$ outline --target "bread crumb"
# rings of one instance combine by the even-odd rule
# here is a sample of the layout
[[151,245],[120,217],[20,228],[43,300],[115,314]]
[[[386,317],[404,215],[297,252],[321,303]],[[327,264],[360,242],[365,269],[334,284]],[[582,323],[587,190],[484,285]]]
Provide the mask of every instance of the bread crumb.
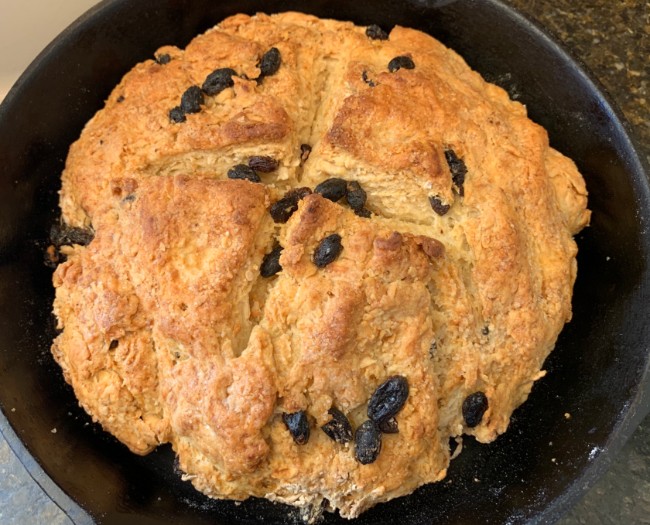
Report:
[[57,433],[57,429],[56,428],[52,428],[51,431],[51,433],[55,434]]
[[564,414],[564,418],[567,420],[570,420],[572,416],[571,415],[571,414],[567,412],[567,413]]

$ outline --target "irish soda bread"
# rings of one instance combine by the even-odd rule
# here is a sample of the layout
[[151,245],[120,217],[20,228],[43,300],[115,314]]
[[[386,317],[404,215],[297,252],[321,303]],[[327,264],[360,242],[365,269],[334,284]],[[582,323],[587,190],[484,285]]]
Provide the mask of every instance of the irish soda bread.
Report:
[[51,349],[84,409],[136,454],[146,454],[162,443],[171,442],[187,479],[208,496],[242,500],[254,495],[318,511],[322,506],[351,519],[374,504],[410,493],[420,485],[442,479],[450,462],[450,438],[470,434],[486,444],[506,430],[512,411],[526,399],[562,327],[571,318],[571,293],[576,271],[574,235],[588,223],[585,185],[573,162],[549,147],[546,131],[527,118],[525,108],[471,70],[460,57],[426,34],[398,26],[389,32],[292,12],[275,15],[233,16],[192,41],[185,50],[166,46],[127,74],[69,151],[60,197],[64,227],[57,237],[67,258],[54,272],[55,310],[61,331]]

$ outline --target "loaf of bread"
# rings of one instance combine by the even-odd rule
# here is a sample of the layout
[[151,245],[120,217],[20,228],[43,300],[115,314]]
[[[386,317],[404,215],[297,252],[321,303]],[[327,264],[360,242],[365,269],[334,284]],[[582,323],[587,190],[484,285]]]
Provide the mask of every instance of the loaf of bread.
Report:
[[424,33],[398,26],[389,31],[295,13],[231,17],[192,41],[185,50],[166,46],[127,73],[69,151],[60,193],[65,259],[54,272],[55,311],[61,331],[51,349],[85,411],[136,454],[146,454],[162,443],[171,443],[187,480],[210,497],[240,500],[255,496],[299,506],[312,516],[325,507],[351,519],[374,504],[400,496],[444,477],[450,461],[450,439],[468,434],[487,444],[506,430],[512,413],[527,398],[564,324],[570,319],[577,247],[572,237],[589,222],[585,185],[573,162],[550,147],[546,131],[527,118],[525,107],[472,71],[458,55]]

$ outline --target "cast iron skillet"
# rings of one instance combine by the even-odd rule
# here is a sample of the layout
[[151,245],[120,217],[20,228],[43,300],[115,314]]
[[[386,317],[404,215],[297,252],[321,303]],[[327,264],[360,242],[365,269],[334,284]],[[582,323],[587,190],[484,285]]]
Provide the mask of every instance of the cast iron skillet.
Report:
[[[515,413],[509,432],[487,447],[466,439],[465,451],[452,463],[447,481],[420,489],[410,496],[374,508],[357,520],[358,524],[489,523],[551,523],[576,500],[604,469],[648,409],[650,323],[646,323],[649,297],[648,258],[650,244],[646,227],[650,203],[649,183],[623,123],[599,88],[568,55],[536,27],[496,0],[445,2],[426,0],[339,0],[236,0],[116,0],[103,2],[72,25],[38,57],[8,95],[0,110],[0,403],[4,414],[0,428],[36,480],[77,524],[95,521],[106,524],[181,523],[185,524],[282,523],[297,519],[295,510],[253,499],[241,505],[207,500],[179,478],[170,448],[164,447],[144,458],[134,456],[92,422],[78,406],[48,351],[54,331],[50,313],[52,298],[51,271],[42,264],[43,239],[56,215],[56,192],[67,149],[124,73],[163,44],[185,46],[191,38],[234,12],[301,10],[321,16],[391,26],[397,23],[426,31],[461,53],[472,66],[527,105],[532,118],[549,129],[551,144],[574,159],[588,182],[593,224],[579,236],[579,277],[575,288],[574,315],[545,366],[550,373],[536,385],[528,402]],[[327,515],[325,523],[341,522],[337,515]]]

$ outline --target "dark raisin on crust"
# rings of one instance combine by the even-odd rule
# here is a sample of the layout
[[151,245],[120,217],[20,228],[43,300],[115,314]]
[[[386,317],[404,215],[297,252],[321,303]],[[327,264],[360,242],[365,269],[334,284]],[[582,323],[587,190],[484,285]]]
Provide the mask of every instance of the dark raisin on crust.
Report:
[[381,434],[376,424],[371,420],[367,420],[358,427],[355,433],[355,456],[358,462],[364,465],[372,463],[376,460],[381,450]]
[[347,417],[341,411],[334,407],[333,407],[328,411],[332,418],[330,421],[321,426],[321,428],[327,436],[338,443],[344,444],[350,442],[353,436],[352,427]]
[[409,388],[407,379],[403,376],[392,376],[385,381],[375,390],[368,403],[367,413],[369,418],[373,421],[378,424],[395,416],[403,407],[409,395]]
[[317,185],[314,189],[314,193],[317,193],[334,202],[338,201],[346,195],[347,189],[347,181],[340,178],[329,178]]
[[232,77],[237,75],[233,69],[229,68],[221,68],[215,70],[207,76],[202,86],[203,92],[210,96],[216,95],[222,91],[234,85]]
[[292,413],[283,413],[283,420],[293,439],[296,444],[302,445],[308,442],[310,435],[310,431],[309,422],[305,410]]
[[282,266],[281,266],[279,261],[283,248],[278,243],[272,250],[272,251],[265,255],[261,264],[260,269],[260,273],[262,277],[270,277],[276,274],[282,270]]
[[443,203],[438,196],[429,196],[430,205],[436,214],[443,216],[448,212],[451,207],[451,205]]
[[51,227],[50,232],[50,242],[56,247],[75,244],[85,246],[89,244],[94,238],[94,232],[90,229],[72,227],[62,224],[56,224]]
[[275,171],[278,167],[279,164],[277,160],[271,157],[267,156],[251,156],[248,162],[248,166],[257,172],[265,173],[269,173]]
[[301,147],[301,154],[300,156],[301,164],[305,163],[308,159],[310,155],[312,148],[310,145],[306,144],[301,144],[300,149]]
[[291,216],[298,208],[299,201],[311,193],[311,189],[307,187],[302,187],[300,188],[295,188],[287,192],[283,197],[273,204],[270,207],[269,211],[275,223],[286,223]]
[[59,250],[62,246],[75,244],[85,246],[89,244],[94,238],[94,232],[90,229],[71,227],[61,224],[54,224],[50,230],[50,243],[46,248],[44,252],[43,263],[48,267],[54,269],[60,264],[66,261],[67,257]]
[[392,73],[397,71],[400,69],[414,69],[415,65],[411,57],[403,55],[404,56],[398,56],[392,59],[388,64],[388,70]]
[[388,40],[389,36],[387,32],[385,31],[379,26],[374,23],[366,28],[365,34],[369,38],[375,40]]
[[125,96],[123,95],[119,95],[117,99],[116,100],[117,103],[121,103],[125,100]]
[[487,336],[488,336],[490,332],[489,327],[490,326],[485,325],[482,329],[481,331],[482,335]]
[[484,414],[488,408],[488,400],[486,396],[483,392],[478,391],[468,396],[464,401],[462,407],[462,412],[465,422],[468,427],[473,428],[480,424]]
[[201,107],[204,103],[204,97],[200,87],[194,85],[190,87],[182,94],[180,108],[186,114],[198,113],[201,109]]
[[457,156],[453,149],[446,149],[444,152],[447,163],[450,169],[454,189],[460,196],[464,196],[464,187],[465,177],[467,173],[467,169],[463,160]]
[[181,123],[186,121],[186,117],[184,112],[179,105],[170,110],[169,115],[170,120],[175,123]]
[[366,72],[365,69],[362,73],[362,80],[371,87],[375,87],[376,85],[376,83],[372,80],[368,78],[367,70]]
[[119,341],[116,339],[112,340],[111,339],[109,346],[109,350],[115,350],[119,345]]
[[255,171],[248,166],[244,164],[238,164],[233,167],[229,170],[227,174],[228,178],[233,179],[237,179],[248,180],[257,183],[261,182],[260,178]]
[[341,241],[341,235],[334,233],[321,240],[314,253],[313,258],[313,262],[317,267],[322,268],[328,265],[336,259],[340,254],[343,248]]
[[355,209],[354,212],[357,216],[364,218],[370,218],[372,214],[371,214],[370,210],[369,210],[365,208],[360,208],[362,209]]
[[160,65],[164,65],[170,63],[171,59],[170,55],[165,53],[165,54],[158,55],[155,57],[155,61]]
[[367,199],[367,195],[365,191],[357,181],[348,181],[346,189],[346,199],[351,208],[356,211],[364,208]]
[[398,423],[394,416],[390,418],[382,421],[377,425],[380,431],[385,434],[392,434],[399,433]]
[[280,51],[275,47],[271,47],[262,57],[259,64],[260,74],[260,80],[264,77],[273,75],[279,70],[281,63],[281,56]]
[[429,348],[429,357],[433,359],[437,350],[437,341],[434,340],[431,344]]

